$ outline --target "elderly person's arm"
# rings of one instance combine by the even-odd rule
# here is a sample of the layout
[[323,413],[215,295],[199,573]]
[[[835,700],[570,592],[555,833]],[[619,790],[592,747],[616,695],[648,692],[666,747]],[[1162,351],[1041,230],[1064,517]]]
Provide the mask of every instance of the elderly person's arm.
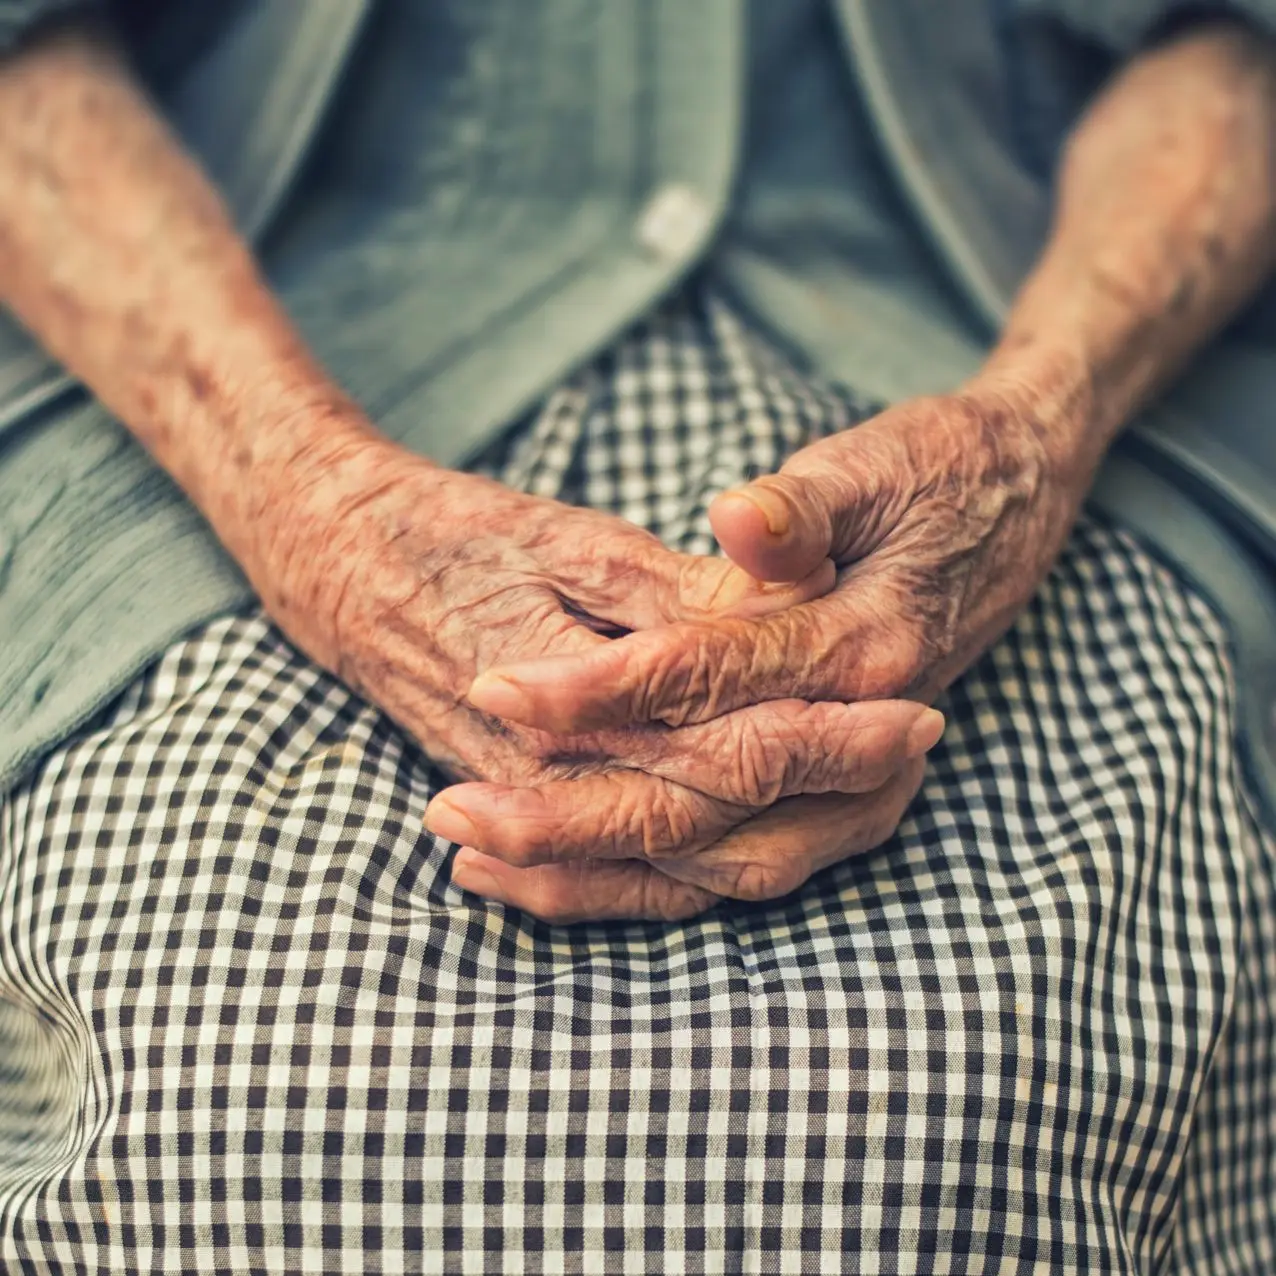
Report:
[[[938,736],[939,716],[914,703],[859,706],[771,703],[678,734],[655,728],[590,733],[567,742],[495,722],[464,704],[464,689],[490,664],[605,645],[600,626],[634,629],[723,612],[762,613],[828,589],[833,569],[823,561],[796,587],[764,587],[723,561],[681,556],[621,520],[516,493],[486,480],[443,470],[382,438],[309,354],[198,167],[183,153],[107,41],[72,27],[46,32],[0,61],[0,300],[113,411],[188,494],[250,578],[271,615],[301,648],[388,711],[455,774],[525,784],[575,776],[567,804],[573,823],[562,835],[618,860],[645,850],[694,851],[786,793],[876,789],[887,784],[900,810],[917,781],[916,757]],[[614,910],[665,917],[699,910],[715,896],[670,880],[640,864],[611,873]],[[544,844],[544,821],[522,829],[534,849]]]
[[[796,580],[829,555],[839,564],[839,585],[829,596],[764,621],[693,624],[630,637],[593,653],[501,669],[472,689],[472,701],[511,720],[559,731],[594,729],[619,721],[695,722],[771,696],[840,699],[903,695],[931,698],[974,661],[1020,612],[1055,559],[1075,519],[1103,453],[1122,426],[1270,276],[1276,255],[1276,46],[1244,25],[1199,26],[1137,57],[1117,76],[1074,131],[1059,174],[1056,216],[1049,244],[981,374],[950,395],[909,402],[795,455],[780,472],[720,498],[711,513],[718,538],[731,558],[764,581]],[[708,853],[675,866],[686,881],[711,884],[758,861],[773,866],[768,880],[791,886],[838,849],[837,801],[798,799],[757,818]],[[490,865],[505,899],[522,903],[527,879]],[[484,826],[478,845],[496,857],[505,853],[500,826]],[[483,788],[454,790],[452,801],[482,811]]]

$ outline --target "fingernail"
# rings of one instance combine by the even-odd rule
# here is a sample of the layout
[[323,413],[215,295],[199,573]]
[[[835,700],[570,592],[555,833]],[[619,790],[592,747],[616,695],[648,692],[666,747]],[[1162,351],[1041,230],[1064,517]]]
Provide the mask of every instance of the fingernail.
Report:
[[499,675],[486,673],[478,676],[471,685],[467,694],[468,702],[480,711],[500,717],[516,718],[529,712],[532,704],[523,686]]
[[452,883],[478,895],[491,896],[499,894],[499,886],[495,877],[480,861],[480,854],[471,847],[462,847],[453,862],[451,877]]
[[725,495],[745,499],[755,506],[764,516],[769,531],[773,536],[780,537],[786,535],[790,527],[789,504],[780,496],[763,487],[751,486],[729,490]]
[[469,817],[455,807],[444,797],[440,796],[429,803],[425,812],[424,823],[427,830],[436,835],[459,844],[472,843],[479,840],[477,827]]
[[905,753],[908,758],[917,758],[928,752],[942,737],[946,723],[942,713],[932,708],[926,708],[918,717],[909,729],[905,742]]

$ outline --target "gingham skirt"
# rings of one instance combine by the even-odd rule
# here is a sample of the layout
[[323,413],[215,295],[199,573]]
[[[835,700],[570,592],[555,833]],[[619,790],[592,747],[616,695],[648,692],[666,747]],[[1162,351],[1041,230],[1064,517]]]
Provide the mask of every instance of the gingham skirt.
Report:
[[[1225,633],[1202,601],[1121,530],[1086,519],[1022,621],[945,699],[950,726],[903,826],[885,849],[819,876],[793,897],[766,905],[724,905],[690,924],[551,928],[463,893],[448,882],[450,846],[422,832],[421,814],[443,777],[391,723],[297,653],[258,613],[218,620],[169,650],[113,707],[0,802],[0,1255],[5,1273],[526,1272],[1275,1272],[1276,1256],[1276,846],[1258,829],[1237,767],[1233,681]],[[691,290],[580,375],[490,453],[486,467],[513,485],[621,513],[688,551],[710,549],[705,506],[717,490],[775,466],[794,448],[863,414],[852,396],[800,374],[716,298]]]

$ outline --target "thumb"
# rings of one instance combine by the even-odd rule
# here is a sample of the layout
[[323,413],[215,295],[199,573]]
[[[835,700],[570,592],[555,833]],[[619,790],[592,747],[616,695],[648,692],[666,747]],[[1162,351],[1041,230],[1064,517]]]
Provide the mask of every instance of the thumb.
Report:
[[897,522],[911,499],[914,482],[892,425],[899,418],[889,412],[865,424],[822,440],[793,455],[780,471],[721,494],[709,509],[711,525],[722,549],[734,563],[758,580],[772,582],[801,580],[821,561],[829,558],[838,568],[872,551]]
[[798,578],[769,582],[760,580],[724,558],[684,554],[670,549],[644,533],[640,539],[627,539],[607,551],[585,556],[589,568],[560,581],[556,592],[570,601],[566,607],[633,631],[654,629],[681,622],[699,622],[725,617],[759,619],[826,595],[835,585],[836,570],[829,560],[818,560],[811,571]]
[[810,574],[820,562],[831,557],[835,542],[834,511],[824,480],[783,473],[764,476],[740,488],[729,490],[716,498],[709,511],[711,527],[725,554],[748,574],[761,581],[796,581]]
[[836,581],[836,568],[827,557],[816,557],[810,570],[790,576],[765,578],[741,569],[738,565],[719,557],[688,557],[681,561],[675,594],[665,603],[663,623],[710,620],[727,616],[746,619],[758,619],[823,596],[833,588]]

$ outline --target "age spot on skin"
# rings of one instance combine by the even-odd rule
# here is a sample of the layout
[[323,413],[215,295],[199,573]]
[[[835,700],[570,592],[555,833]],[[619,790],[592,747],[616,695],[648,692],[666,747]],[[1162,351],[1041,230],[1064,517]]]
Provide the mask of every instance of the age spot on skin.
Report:
[[1224,261],[1228,254],[1228,247],[1224,236],[1216,232],[1206,234],[1203,243],[1204,256],[1211,267],[1219,267]]
[[184,377],[194,399],[199,402],[205,402],[210,396],[213,389],[212,378],[200,367],[189,367],[185,370]]

